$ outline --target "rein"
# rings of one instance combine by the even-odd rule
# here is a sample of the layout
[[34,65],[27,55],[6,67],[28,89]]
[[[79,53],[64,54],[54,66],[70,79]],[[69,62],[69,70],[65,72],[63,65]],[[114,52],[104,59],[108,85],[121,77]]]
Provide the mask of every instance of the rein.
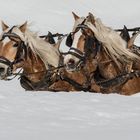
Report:
[[[132,32],[140,31],[140,27],[134,27],[136,28],[127,29],[127,31]],[[120,32],[124,30],[122,29],[115,29],[115,31],[116,31]]]
[[[63,34],[58,33],[50,35],[54,38],[55,37],[64,37],[68,35],[69,34]],[[43,35],[38,37],[42,38],[46,38],[50,36],[48,35]]]
[[111,87],[116,86],[116,87],[126,83],[127,81],[135,77],[140,77],[140,71],[136,70],[138,71],[135,71],[130,73],[126,73],[119,75],[114,78],[107,80],[99,81],[95,81],[97,85],[99,85],[101,88],[106,89]]
[[63,81],[65,81],[72,85],[76,90],[81,91],[81,90],[86,92],[89,91],[90,87],[85,87],[72,79],[68,77],[63,75],[64,76],[60,75],[60,79]]
[[14,76],[12,78],[8,78],[5,80],[10,81],[14,79],[19,75],[22,73],[19,73],[23,70],[21,68],[18,73],[13,73],[12,75]]
[[13,73],[13,75],[19,76],[17,75],[23,76],[37,74],[38,74],[48,71],[46,72],[51,72],[59,69],[65,67],[63,66],[59,66],[54,68],[49,68],[49,69],[45,71],[41,71],[29,73],[28,74],[22,73],[20,73],[21,71],[17,73]]

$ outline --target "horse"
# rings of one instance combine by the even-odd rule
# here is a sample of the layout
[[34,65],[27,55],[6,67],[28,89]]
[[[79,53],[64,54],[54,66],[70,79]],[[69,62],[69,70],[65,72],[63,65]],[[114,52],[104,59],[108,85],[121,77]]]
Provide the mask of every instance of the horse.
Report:
[[[105,93],[109,93],[114,92],[127,95],[132,94],[133,94],[140,91],[139,83],[140,79],[139,77],[134,78],[136,74],[131,71],[132,70],[131,63],[140,60],[140,57],[132,52],[126,48],[126,42],[122,39],[118,33],[109,27],[107,27],[102,23],[100,19],[95,19],[93,15],[90,12],[89,14],[86,18],[84,17],[80,17],[74,13],[73,14],[75,21],[75,23],[72,31],[67,38],[66,43],[67,46],[70,47],[69,53],[64,57],[64,65],[66,65],[66,70],[69,72],[74,72],[81,61],[79,54],[81,57],[81,54],[85,55],[85,48],[90,48],[90,53],[94,56],[92,61],[90,61],[96,63],[96,65],[94,65],[94,71],[92,71],[92,79],[90,79],[91,88],[90,91],[93,91]],[[101,86],[104,84],[105,86],[105,83],[110,84],[112,84],[111,85],[106,88]],[[111,82],[116,80],[117,78],[117,82],[113,82]],[[98,83],[102,83],[102,84],[98,84]],[[71,52],[72,49],[72,54]],[[112,83],[114,84],[113,86]]]
[[[7,80],[9,76],[11,76],[15,73],[17,69],[22,68],[23,72],[19,74],[20,76],[20,82],[22,87],[26,90],[49,90],[49,86],[53,84],[54,82],[53,80],[55,76],[54,76],[56,72],[59,67],[60,55],[60,53],[58,49],[61,41],[60,40],[56,43],[51,39],[52,43],[50,44],[47,40],[46,38],[41,38],[35,33],[29,30],[28,27],[27,22],[23,24],[18,26],[14,26],[11,28],[3,22],[2,23],[2,27],[3,33],[1,34],[0,49],[0,79],[3,80]],[[69,88],[66,83],[65,86],[61,89],[68,88]]]
[[[63,58],[61,53],[59,49],[61,42],[63,38],[60,38],[56,44],[52,36],[58,36],[56,35],[52,35],[50,32],[47,36],[41,36],[41,38],[35,33],[29,30],[26,22],[22,25],[18,26],[14,26],[10,28],[3,22],[2,21],[2,26],[3,32],[1,36],[1,42],[2,44],[0,48],[0,67],[3,71],[0,72],[0,78],[4,80],[6,80],[8,76],[9,76],[13,75],[16,70],[22,67],[23,71],[20,75],[20,82],[22,87],[26,90],[30,90],[37,91],[35,90],[54,91],[72,91],[87,90],[87,88],[85,88],[79,83],[74,81],[66,72],[64,75],[65,68],[63,68]],[[78,75],[73,76],[74,78],[79,76],[80,74],[75,73]]]
[[[84,52],[75,48],[71,47],[70,48],[68,52],[62,53],[63,57],[64,57],[63,63],[65,67],[59,70],[61,78],[62,81],[66,81],[74,86],[72,91],[84,91],[86,92],[90,90],[91,84],[90,82],[92,77],[92,73],[94,72],[96,68],[95,66],[97,62],[92,60],[95,58],[93,57],[97,54],[93,51],[92,47],[86,47],[90,45],[89,43],[93,42],[93,40],[89,40],[92,38],[88,38],[87,40],[84,48]],[[66,63],[67,59],[64,59],[72,55],[76,60],[78,60],[76,64],[72,58],[67,62],[69,63]],[[67,36],[66,44],[70,44],[69,43],[71,40],[72,39],[70,35]],[[74,13],[73,14],[74,16]],[[75,19],[75,16],[74,17]],[[89,42],[90,41],[92,42]],[[56,89],[56,86],[55,87]]]

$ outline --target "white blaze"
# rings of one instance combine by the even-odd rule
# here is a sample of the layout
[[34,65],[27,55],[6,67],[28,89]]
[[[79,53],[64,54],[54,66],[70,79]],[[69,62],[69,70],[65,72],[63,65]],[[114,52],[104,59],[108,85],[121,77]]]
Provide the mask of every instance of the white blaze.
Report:
[[[77,48],[78,43],[81,35],[82,35],[81,30],[80,30],[74,34],[74,37],[73,42],[71,47],[73,48]],[[64,59],[64,64],[67,64],[68,63],[70,59],[72,59],[77,63],[79,60],[80,59],[71,54],[69,54],[65,56]],[[74,52],[76,51],[72,50],[70,50]]]
[[73,48],[77,48],[78,43],[81,35],[82,35],[81,30],[80,30],[74,34],[74,38],[72,46]]

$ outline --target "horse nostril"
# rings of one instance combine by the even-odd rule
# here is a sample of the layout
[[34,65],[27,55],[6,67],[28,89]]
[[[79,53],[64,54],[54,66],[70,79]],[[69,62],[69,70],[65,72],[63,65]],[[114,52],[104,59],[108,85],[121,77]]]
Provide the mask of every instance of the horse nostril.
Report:
[[68,63],[70,65],[74,65],[75,63],[76,62],[72,59],[70,59]]
[[0,73],[3,73],[5,70],[3,67],[0,67]]

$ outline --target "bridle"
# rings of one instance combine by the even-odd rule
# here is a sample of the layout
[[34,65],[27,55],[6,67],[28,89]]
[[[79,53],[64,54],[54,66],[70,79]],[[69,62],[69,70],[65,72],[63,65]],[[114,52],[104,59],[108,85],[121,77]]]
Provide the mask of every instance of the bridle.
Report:
[[[85,30],[90,28],[88,26],[84,24],[86,19],[83,22],[77,26],[74,32],[69,33],[66,40],[66,45],[69,47],[69,51],[63,54],[65,55],[70,54],[74,56],[79,59],[78,65],[78,67],[80,63],[81,64],[85,63],[86,60],[89,56],[91,53],[93,56],[93,58],[95,58],[97,54],[100,50],[101,48],[101,44],[96,38],[94,35],[90,36],[87,34]],[[80,51],[78,48],[74,48],[72,47],[73,39],[75,37],[73,37],[75,33],[77,33],[81,28],[82,33],[85,37],[85,39],[84,52]],[[92,46],[95,44],[95,47]]]
[[[11,40],[16,42],[16,40],[15,39],[20,39],[22,41],[21,39],[20,36],[18,36],[18,35],[12,32],[13,30],[17,26],[14,26],[8,32],[3,33],[1,40],[0,41],[2,41],[7,37]],[[15,38],[15,39],[14,38]]]
[[[10,30],[2,35],[2,37],[0,41],[2,41],[7,37],[12,41],[16,42],[16,44],[12,47],[17,47],[17,52],[15,58],[16,59],[12,62],[6,58],[2,56],[0,56],[0,63],[5,64],[8,68],[7,67],[7,71],[6,75],[8,76],[10,76],[14,73],[12,73],[13,69],[13,65],[17,63],[19,63],[24,60],[22,59],[27,57],[27,46],[25,44],[17,34],[13,33],[12,32],[12,31],[15,26],[13,26]],[[19,39],[20,40],[18,43],[16,39]]]

